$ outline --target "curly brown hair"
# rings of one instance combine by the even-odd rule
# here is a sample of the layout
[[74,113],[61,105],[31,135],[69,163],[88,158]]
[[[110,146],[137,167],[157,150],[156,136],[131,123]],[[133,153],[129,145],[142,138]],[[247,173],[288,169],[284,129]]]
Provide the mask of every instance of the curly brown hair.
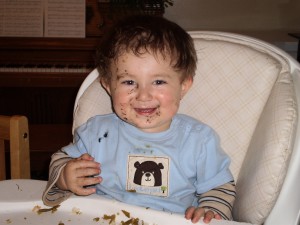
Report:
[[117,60],[119,56],[126,52],[131,52],[138,56],[147,53],[153,54],[157,56],[159,54],[165,58],[169,57],[171,65],[175,70],[183,73],[182,81],[195,75],[197,61],[197,57],[193,41],[189,34],[177,24],[162,17],[154,16],[139,15],[135,16],[129,17],[117,23],[103,40],[102,44],[97,51],[96,62],[99,73],[104,79],[105,82],[109,82],[111,76],[110,65]]

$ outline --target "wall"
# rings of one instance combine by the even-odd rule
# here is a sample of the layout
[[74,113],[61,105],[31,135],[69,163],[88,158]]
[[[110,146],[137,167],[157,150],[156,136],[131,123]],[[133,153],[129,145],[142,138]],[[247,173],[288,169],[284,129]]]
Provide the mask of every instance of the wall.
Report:
[[165,17],[177,23],[188,30],[202,29],[203,30],[216,30],[261,31],[272,31],[277,30],[290,32],[293,31],[300,31],[300,0],[174,0],[174,6],[166,8]]

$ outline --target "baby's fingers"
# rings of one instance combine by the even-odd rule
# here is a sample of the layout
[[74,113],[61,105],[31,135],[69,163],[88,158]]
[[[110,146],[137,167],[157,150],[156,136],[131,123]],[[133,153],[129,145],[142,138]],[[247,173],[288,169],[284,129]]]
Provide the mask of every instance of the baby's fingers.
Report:
[[78,158],[76,159],[81,160],[94,160],[94,158],[87,153],[86,153],[82,155]]
[[215,213],[212,211],[210,210],[206,212],[203,220],[205,224],[206,223],[210,223],[213,218],[215,218]]
[[92,194],[96,192],[96,188],[91,186],[94,185],[99,184],[102,180],[102,178],[100,177],[86,177],[78,179],[78,185],[72,190],[75,194],[80,195],[88,195]]
[[203,208],[199,207],[197,208],[193,207],[189,207],[186,211],[185,216],[186,219],[190,219],[193,223],[197,223],[204,214],[205,212]]
[[221,220],[222,218],[219,214],[215,214],[214,218],[218,220]]
[[99,184],[102,180],[102,178],[97,176],[98,177],[86,177],[80,178],[78,184],[79,182],[79,186],[84,188],[86,189],[91,188],[92,184],[93,185]]
[[203,215],[204,215],[205,211],[203,208],[199,207],[198,206],[195,210],[195,211],[191,220],[193,223],[197,223]]
[[185,218],[189,220],[191,219],[195,210],[195,207],[190,207],[186,210],[185,214]]
[[81,167],[76,170],[76,176],[77,178],[88,177],[99,175],[101,173],[101,169],[96,167],[97,168],[93,167],[94,168],[90,167],[85,167],[87,168]]
[[96,188],[92,187],[88,188],[82,187],[77,187],[73,189],[72,192],[77,195],[84,196],[90,195],[95,193],[96,192]]
[[100,163],[94,161],[86,160],[80,160],[79,158],[76,160],[72,162],[76,165],[73,166],[77,168],[77,169],[84,168],[91,168],[100,169]]

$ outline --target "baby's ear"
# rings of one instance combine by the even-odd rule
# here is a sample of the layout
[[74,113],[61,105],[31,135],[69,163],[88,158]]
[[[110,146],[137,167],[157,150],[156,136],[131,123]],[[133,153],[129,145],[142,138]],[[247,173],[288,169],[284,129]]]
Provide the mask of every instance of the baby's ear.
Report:
[[101,77],[100,80],[100,82],[102,86],[107,92],[109,95],[111,94],[110,89],[110,85],[109,85],[107,80],[105,78]]
[[181,100],[183,97],[188,91],[191,87],[193,83],[193,77],[191,76],[187,77],[186,79],[182,81],[181,88]]

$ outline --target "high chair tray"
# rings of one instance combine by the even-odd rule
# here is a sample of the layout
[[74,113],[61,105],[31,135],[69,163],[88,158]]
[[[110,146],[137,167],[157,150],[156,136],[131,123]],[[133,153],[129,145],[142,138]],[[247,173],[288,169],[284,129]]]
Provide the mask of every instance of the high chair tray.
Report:
[[[156,225],[162,225],[175,224],[177,225],[192,224],[191,222],[185,219],[183,215],[168,213],[135,206],[108,199],[98,195],[84,196],[76,196],[74,195],[62,203],[57,207],[51,208],[44,205],[41,200],[42,194],[46,185],[46,181],[30,180],[8,180],[0,182],[0,225],[15,224],[48,225],[80,225],[84,224],[101,225],[119,225],[123,224]],[[218,221],[214,220],[210,224],[223,225],[228,225],[247,224],[228,221]],[[198,224],[204,224],[201,220]]]

